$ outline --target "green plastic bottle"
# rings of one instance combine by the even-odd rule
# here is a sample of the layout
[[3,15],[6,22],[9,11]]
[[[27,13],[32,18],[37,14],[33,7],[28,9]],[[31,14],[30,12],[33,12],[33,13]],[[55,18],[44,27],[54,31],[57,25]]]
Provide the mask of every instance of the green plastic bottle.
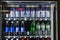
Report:
[[34,35],[35,29],[35,21],[33,19],[31,22],[31,30],[30,30],[32,35]]

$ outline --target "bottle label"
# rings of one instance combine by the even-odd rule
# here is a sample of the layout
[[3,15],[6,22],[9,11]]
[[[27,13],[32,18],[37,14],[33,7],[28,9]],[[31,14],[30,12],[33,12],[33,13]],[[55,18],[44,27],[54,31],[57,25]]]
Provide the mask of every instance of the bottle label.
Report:
[[29,17],[30,17],[30,11],[26,11],[26,16]]
[[41,11],[41,17],[45,17],[45,11]]
[[50,17],[50,11],[46,11],[46,17]]
[[17,26],[16,28],[16,32],[19,32],[19,28]]
[[10,17],[15,17],[14,11],[10,11]]
[[42,30],[44,31],[45,29],[45,24],[43,22],[41,25]]
[[49,30],[50,30],[50,25],[46,25],[46,29]]
[[11,8],[10,15],[10,17],[15,17],[15,8]]
[[35,17],[35,11],[31,11],[31,17]]
[[8,26],[7,28],[6,26],[5,32],[8,32],[9,30]]
[[40,17],[40,11],[36,11],[36,17]]
[[9,17],[9,14],[6,14],[6,17]]
[[21,27],[21,32],[24,32],[24,27]]
[[25,11],[21,11],[21,17],[25,17]]
[[16,11],[16,17],[19,17],[20,16],[19,11]]
[[10,29],[10,32],[14,32],[14,28],[12,26]]
[[45,26],[43,24],[42,29],[43,30],[45,30]]
[[37,25],[36,27],[39,31],[40,29],[40,25]]

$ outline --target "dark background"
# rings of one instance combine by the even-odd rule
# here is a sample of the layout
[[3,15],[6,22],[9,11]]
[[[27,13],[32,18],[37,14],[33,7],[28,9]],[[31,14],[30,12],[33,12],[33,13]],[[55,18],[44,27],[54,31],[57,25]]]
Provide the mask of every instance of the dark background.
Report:
[[[57,12],[58,16],[58,37],[59,35],[58,40],[60,40],[59,36],[60,38],[60,0],[36,0],[39,1],[57,1],[58,6],[57,4],[58,10],[57,8],[58,14]],[[24,1],[22,0],[0,0],[1,1]],[[37,1],[35,0],[23,0],[26,1]],[[1,3],[0,2],[0,4],[1,4]]]

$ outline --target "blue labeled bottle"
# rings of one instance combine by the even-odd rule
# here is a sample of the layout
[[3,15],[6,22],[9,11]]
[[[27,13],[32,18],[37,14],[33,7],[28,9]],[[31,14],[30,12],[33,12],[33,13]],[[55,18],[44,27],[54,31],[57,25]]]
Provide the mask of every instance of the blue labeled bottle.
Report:
[[25,26],[24,21],[21,21],[21,35],[25,35]]
[[20,29],[19,21],[16,21],[16,28],[15,29],[16,35],[19,35]]
[[7,34],[5,34],[7,37],[9,30],[8,22],[10,21],[6,21],[5,33]]
[[11,21],[10,31],[10,35],[14,35],[14,23],[15,22]]

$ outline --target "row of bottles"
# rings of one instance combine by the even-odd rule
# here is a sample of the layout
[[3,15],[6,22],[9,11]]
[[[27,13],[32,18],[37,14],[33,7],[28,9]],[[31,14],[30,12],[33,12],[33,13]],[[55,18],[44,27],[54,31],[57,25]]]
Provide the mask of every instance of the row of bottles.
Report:
[[6,14],[6,17],[39,17],[46,18],[50,18],[51,14],[50,16],[50,7],[45,7],[39,8],[41,7],[34,8],[26,7],[22,8],[24,7],[18,8],[12,8],[14,7],[10,8],[10,13]]
[[27,21],[22,20],[20,21],[6,21],[6,27],[3,29],[6,31],[4,31],[6,35],[19,35],[23,36],[24,35],[50,35],[51,28],[50,23],[50,21],[40,21],[36,20],[38,21],[30,20],[32,21],[27,20]]
[[32,38],[28,37],[27,38],[21,37],[23,38],[5,38],[5,40],[51,40],[51,38],[50,37],[44,38],[45,37],[39,38],[40,37],[35,38],[33,36]]

